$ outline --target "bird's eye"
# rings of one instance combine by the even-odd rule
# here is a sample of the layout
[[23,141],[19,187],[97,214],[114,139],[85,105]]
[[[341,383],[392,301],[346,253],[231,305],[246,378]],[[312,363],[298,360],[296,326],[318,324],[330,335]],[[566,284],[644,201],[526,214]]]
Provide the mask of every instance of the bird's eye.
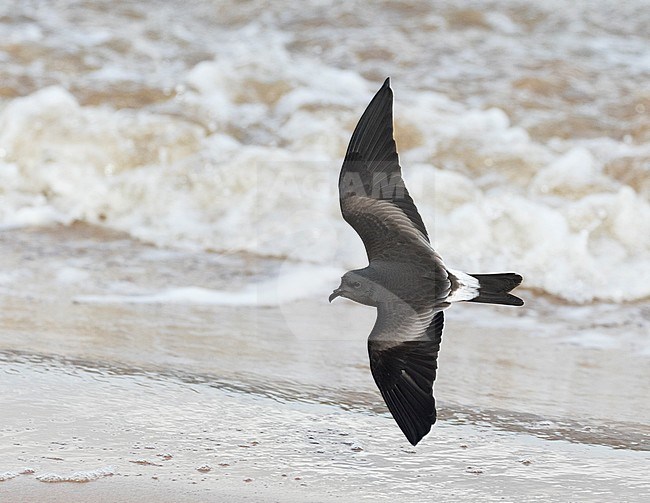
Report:
[[360,288],[361,284],[360,282],[356,281],[353,283],[353,287],[356,288]]

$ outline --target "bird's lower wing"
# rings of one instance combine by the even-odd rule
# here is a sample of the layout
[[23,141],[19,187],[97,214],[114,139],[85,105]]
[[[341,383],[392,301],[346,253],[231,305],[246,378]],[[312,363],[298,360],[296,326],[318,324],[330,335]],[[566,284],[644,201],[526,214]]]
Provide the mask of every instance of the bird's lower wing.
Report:
[[[442,311],[435,312],[432,308],[429,312],[416,313],[414,310],[410,316],[400,316],[393,312],[379,309],[377,322],[368,340],[368,345],[372,375],[393,417],[411,444],[416,445],[430,430],[436,419],[435,400],[433,396],[433,383],[436,377],[438,352],[440,348],[444,320]],[[400,326],[396,325],[396,320],[400,320]],[[407,338],[410,331],[412,338]]]

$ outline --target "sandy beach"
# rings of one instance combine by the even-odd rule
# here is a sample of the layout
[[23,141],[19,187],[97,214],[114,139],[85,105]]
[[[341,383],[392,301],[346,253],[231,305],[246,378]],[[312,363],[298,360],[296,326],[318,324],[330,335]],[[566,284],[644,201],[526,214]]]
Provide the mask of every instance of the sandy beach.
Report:
[[[0,5],[0,497],[0,502],[328,502],[332,501],[477,502],[650,502],[650,207],[650,98],[648,94],[648,8],[642,0],[619,3],[503,0],[493,2],[345,1],[109,1],[8,2]],[[412,448],[388,412],[368,369],[367,337],[375,320],[375,310],[343,299],[326,301],[345,271],[366,265],[364,246],[340,214],[336,181],[350,136],[365,106],[387,76],[394,91],[395,133],[404,178],[434,245],[451,268],[472,272],[516,271],[523,276],[521,309],[463,303],[447,310],[435,390],[439,418],[427,437]]]
[[[588,306],[564,311],[550,300],[533,296],[525,312],[502,309],[490,314],[483,306],[463,306],[450,314],[436,389],[441,417],[429,437],[414,449],[406,443],[384,407],[367,370],[364,335],[372,324],[372,312],[349,303],[329,307],[326,298],[310,297],[288,305],[231,307],[199,302],[139,302],[135,290],[132,301],[117,301],[108,291],[129,282],[134,289],[153,289],[163,276],[170,285],[192,280],[193,271],[214,270],[211,254],[156,250],[152,246],[86,226],[4,232],[0,245],[6,263],[15,264],[38,252],[40,258],[27,277],[17,278],[21,293],[2,288],[2,442],[2,501],[133,501],[146,496],[161,501],[336,501],[398,498],[416,502],[428,491],[443,501],[596,501],[600,500],[643,501],[649,492],[650,442],[649,413],[643,390],[648,378],[647,307]],[[242,267],[261,280],[278,266],[258,259],[249,270],[246,257],[230,257],[217,275],[195,282],[216,292]],[[79,281],[61,282],[59,261],[75,255],[82,261],[64,275]],[[128,261],[109,263],[117,248]],[[619,323],[607,322],[615,313]]]

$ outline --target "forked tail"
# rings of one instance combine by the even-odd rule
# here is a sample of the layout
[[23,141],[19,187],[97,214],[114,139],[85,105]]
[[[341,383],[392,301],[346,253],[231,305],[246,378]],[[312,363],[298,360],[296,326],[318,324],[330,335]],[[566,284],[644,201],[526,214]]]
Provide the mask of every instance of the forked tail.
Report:
[[479,284],[478,291],[478,295],[468,301],[471,302],[520,306],[524,304],[523,300],[509,293],[512,290],[521,284],[523,278],[518,274],[509,272],[511,273],[477,274],[469,274],[478,280]]

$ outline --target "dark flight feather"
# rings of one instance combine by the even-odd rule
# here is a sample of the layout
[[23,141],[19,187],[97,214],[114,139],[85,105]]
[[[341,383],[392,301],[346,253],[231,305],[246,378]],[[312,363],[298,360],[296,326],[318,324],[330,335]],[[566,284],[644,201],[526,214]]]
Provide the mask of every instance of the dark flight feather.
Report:
[[386,79],[382,87],[374,97],[360,119],[353,133],[346,153],[339,180],[339,193],[343,217],[360,235],[365,245],[364,227],[358,220],[358,214],[347,209],[345,200],[351,196],[388,201],[401,210],[418,232],[428,241],[427,231],[420,215],[404,184],[393,134],[393,95],[390,85],[390,79]]
[[397,342],[387,342],[386,337],[393,328],[392,320],[384,319],[392,314],[380,311],[375,328],[368,341],[371,371],[374,379],[391,413],[402,431],[412,445],[416,445],[430,430],[436,419],[435,401],[432,392],[437,370],[437,359],[440,347],[444,322],[443,311],[436,313],[423,335],[416,339]]

